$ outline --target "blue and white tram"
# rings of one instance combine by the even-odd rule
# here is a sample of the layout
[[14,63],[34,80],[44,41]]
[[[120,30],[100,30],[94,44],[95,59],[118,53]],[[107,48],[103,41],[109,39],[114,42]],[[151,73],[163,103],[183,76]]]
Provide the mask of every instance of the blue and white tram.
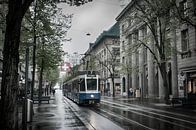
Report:
[[99,75],[96,74],[91,71],[91,73],[87,72],[79,72],[81,73],[77,76],[64,83],[63,88],[64,95],[75,102],[79,104],[95,104],[100,102],[100,92],[99,79]]

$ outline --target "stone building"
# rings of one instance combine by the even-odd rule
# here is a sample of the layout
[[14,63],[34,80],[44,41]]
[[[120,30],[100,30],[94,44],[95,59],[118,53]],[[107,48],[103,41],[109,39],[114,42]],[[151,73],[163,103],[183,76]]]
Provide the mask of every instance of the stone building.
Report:
[[[169,40],[166,61],[166,67],[168,86],[167,90],[164,87],[164,81],[157,63],[154,57],[154,55],[158,57],[160,56],[156,47],[156,40],[150,27],[146,23],[142,21],[138,21],[139,12],[136,11],[136,6],[135,0],[132,0],[122,11],[117,17],[116,19],[119,23],[120,29],[120,39],[121,63],[125,65],[122,67],[121,76],[121,95],[128,95],[129,88],[133,88],[135,93],[134,97],[139,97],[155,99],[163,99],[166,93],[174,97],[187,97],[188,93],[196,93],[196,50],[195,52],[196,44],[195,38],[196,34],[196,30],[194,26],[185,21],[179,21],[181,20],[170,17],[169,20],[171,24],[164,23],[165,27],[165,36],[168,36],[164,39]],[[190,0],[179,0],[176,4],[178,8],[183,14],[189,16],[189,15],[196,16],[190,11],[195,9],[194,1]],[[156,22],[156,30],[158,30],[156,35],[160,37],[158,33],[160,27]],[[142,40],[146,42],[146,46],[139,44]],[[196,25],[193,19],[192,23]]]
[[196,25],[195,17],[196,19],[196,2],[193,0],[183,0],[179,1],[179,6],[183,7],[182,12],[182,14],[188,19],[192,19],[190,20],[193,25],[190,24],[186,22],[182,23],[180,27],[176,32],[176,38],[177,42],[176,47],[177,45],[177,50],[180,50],[181,53],[177,55],[178,75],[178,81],[179,91],[178,95],[187,97],[189,93],[191,93],[196,94]]
[[[120,96],[120,79],[119,75],[120,55],[120,51],[119,32],[119,27],[118,23],[117,23],[113,25],[109,30],[102,32],[96,40],[95,43],[91,43],[89,46],[89,48],[86,52],[84,57],[83,57],[81,61],[83,62],[83,67],[79,67],[83,70],[95,70],[99,72],[101,80],[100,85],[101,83],[101,88],[102,94],[108,95],[112,94],[113,90],[113,86],[112,79],[114,79],[114,82],[115,94],[119,94]],[[114,78],[111,77],[114,76]]]

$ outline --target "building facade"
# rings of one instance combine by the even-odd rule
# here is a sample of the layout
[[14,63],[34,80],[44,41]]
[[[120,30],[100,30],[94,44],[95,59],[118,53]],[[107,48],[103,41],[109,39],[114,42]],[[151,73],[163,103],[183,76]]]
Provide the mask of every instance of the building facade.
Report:
[[[113,93],[113,87],[115,90],[115,94],[117,95],[119,94],[120,96],[120,79],[119,75],[120,57],[120,51],[119,32],[119,26],[117,22],[116,24],[112,26],[109,30],[105,31],[96,39],[95,43],[89,45],[89,48],[85,54],[86,55],[82,58],[83,70],[94,70],[98,71],[100,75],[101,81],[100,80],[102,94],[107,95],[112,95]],[[114,83],[113,81],[114,79]],[[114,88],[113,86],[114,84]]]
[[[177,18],[170,17],[168,20],[170,24],[166,24],[166,19],[162,24],[158,24],[159,21],[156,21],[156,33],[157,34],[153,35],[152,27],[147,25],[151,25],[142,20],[138,21],[140,15],[141,16],[141,12],[137,11],[136,6],[137,6],[135,0],[132,0],[121,12],[116,19],[119,23],[120,29],[120,39],[121,63],[124,64],[121,73],[121,95],[128,95],[130,87],[135,91],[133,96],[138,97],[149,98],[153,98],[164,99],[167,92],[170,96],[177,97],[186,97],[190,93],[196,94],[196,85],[195,81],[196,75],[196,50],[195,52],[196,44],[195,38],[196,34],[196,30],[194,21],[195,20],[191,21],[193,25],[185,21],[177,20]],[[167,50],[165,53],[166,58],[165,65],[168,86],[166,89],[164,86],[164,81],[158,64],[164,61],[159,60],[154,57],[160,57],[160,54],[156,44],[162,44],[155,41],[157,40],[161,42],[160,38],[159,29],[165,25],[165,43],[168,42]],[[191,15],[191,18],[195,17],[193,10],[195,9],[195,5],[192,0],[179,0],[176,4],[183,14],[188,16]],[[163,20],[161,17],[159,19]],[[164,45],[165,49],[167,47]],[[145,16],[142,18],[145,19]]]

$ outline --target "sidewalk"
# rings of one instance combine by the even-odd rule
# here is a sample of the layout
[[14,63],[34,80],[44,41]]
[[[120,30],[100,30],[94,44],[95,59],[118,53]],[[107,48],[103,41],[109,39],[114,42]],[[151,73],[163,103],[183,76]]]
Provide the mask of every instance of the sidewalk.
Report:
[[152,100],[146,99],[140,100],[142,99],[136,98],[129,98],[120,96],[116,97],[113,97],[103,96],[100,98],[104,99],[114,101],[121,103],[126,103],[131,105],[135,105],[139,106],[152,108],[157,109],[169,111],[174,112],[181,113],[189,115],[195,115],[196,117],[196,106],[192,107],[184,107],[179,105],[175,105],[174,107],[170,104],[165,104],[164,101],[161,101],[157,99]]
[[67,107],[63,101],[63,97],[62,92],[61,92],[57,90],[57,91],[54,96],[51,96],[50,102],[49,104],[44,102],[39,106],[38,104],[33,104],[34,113],[33,120],[31,123],[28,123],[28,127],[27,130],[74,130],[72,129],[78,130],[76,129],[86,130],[84,125],[83,125],[79,119],[75,118],[75,116],[70,109],[68,105]]

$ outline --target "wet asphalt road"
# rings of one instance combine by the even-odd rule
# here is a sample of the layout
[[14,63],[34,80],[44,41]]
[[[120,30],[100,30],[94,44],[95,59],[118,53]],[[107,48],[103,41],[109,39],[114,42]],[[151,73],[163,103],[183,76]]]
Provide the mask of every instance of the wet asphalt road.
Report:
[[135,104],[128,100],[114,100],[111,98],[102,97],[101,103],[95,106],[79,106],[70,100],[63,96],[61,90],[57,90],[53,100],[50,101],[50,104],[43,104],[40,106],[34,104],[34,108],[35,114],[32,123],[28,124],[28,129],[31,130],[123,130],[121,129],[130,130],[196,130],[196,112],[188,112],[184,109],[178,108],[180,109],[171,109],[171,105],[170,107],[161,106],[157,107],[147,107],[147,105]]
[[171,106],[165,107],[166,106],[152,107],[147,107],[130,103],[127,99],[127,101],[114,100],[107,98],[103,98],[101,104],[98,109],[96,107],[96,111],[107,118],[112,120],[116,123],[122,127],[127,130],[196,130],[196,112],[191,112],[187,110],[180,108],[176,110],[172,109],[171,110]]
[[64,97],[63,98],[62,92],[61,90],[57,90],[54,98],[55,99],[50,101],[50,104],[41,104],[41,107],[36,104],[34,104],[34,111],[33,122],[28,124],[28,130],[121,130],[123,129],[111,121],[93,111],[94,109],[93,110],[94,107],[83,106],[79,106],[74,103],[68,99]]

